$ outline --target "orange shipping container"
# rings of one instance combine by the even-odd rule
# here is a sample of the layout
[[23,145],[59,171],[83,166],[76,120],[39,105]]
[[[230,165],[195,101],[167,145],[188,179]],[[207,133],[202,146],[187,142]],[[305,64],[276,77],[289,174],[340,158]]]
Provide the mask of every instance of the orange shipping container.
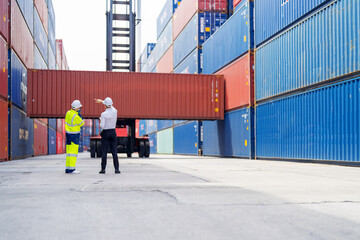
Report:
[[171,73],[173,70],[173,45],[170,46],[170,47],[162,57],[157,64],[157,72],[160,73]]
[[253,69],[254,57],[252,53],[249,53],[234,62],[230,65],[216,73],[224,76],[225,80],[225,111],[229,111],[235,109],[241,108],[246,106],[253,105],[254,101],[254,71]]

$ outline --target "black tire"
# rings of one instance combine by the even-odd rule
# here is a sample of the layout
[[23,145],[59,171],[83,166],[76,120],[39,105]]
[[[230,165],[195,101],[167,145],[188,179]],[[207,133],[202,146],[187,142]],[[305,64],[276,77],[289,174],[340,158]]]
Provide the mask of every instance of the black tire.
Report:
[[140,141],[139,144],[139,153],[138,151],[139,155],[139,159],[140,158],[144,157],[145,153],[145,145],[144,141]]
[[92,140],[91,139],[90,146],[90,152],[91,158],[95,158],[96,150],[96,141]]
[[150,145],[149,140],[146,140],[145,143],[145,155],[144,153],[145,158],[149,158],[150,154]]
[[102,156],[102,148],[100,140],[99,142],[98,140],[96,146],[97,144],[97,158],[101,158]]
[[127,153],[127,157],[130,158],[132,157],[132,154],[131,153]]

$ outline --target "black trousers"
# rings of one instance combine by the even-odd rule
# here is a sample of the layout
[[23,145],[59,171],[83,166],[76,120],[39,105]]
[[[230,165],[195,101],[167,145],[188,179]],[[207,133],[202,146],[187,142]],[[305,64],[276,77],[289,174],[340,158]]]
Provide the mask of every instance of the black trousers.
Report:
[[110,145],[110,149],[113,157],[113,162],[115,170],[119,170],[119,165],[117,151],[117,140],[116,133],[115,129],[110,129],[106,130],[103,130],[101,133],[102,154],[101,170],[105,170],[107,162],[107,153]]

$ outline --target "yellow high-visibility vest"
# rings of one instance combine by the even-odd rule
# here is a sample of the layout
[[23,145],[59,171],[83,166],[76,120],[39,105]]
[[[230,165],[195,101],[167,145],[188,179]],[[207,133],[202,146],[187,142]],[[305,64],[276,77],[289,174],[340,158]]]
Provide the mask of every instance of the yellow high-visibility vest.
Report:
[[84,122],[78,114],[78,112],[77,112],[72,109],[66,113],[65,120],[65,129],[66,133],[72,134],[76,134],[80,133],[81,127],[82,126],[84,125]]

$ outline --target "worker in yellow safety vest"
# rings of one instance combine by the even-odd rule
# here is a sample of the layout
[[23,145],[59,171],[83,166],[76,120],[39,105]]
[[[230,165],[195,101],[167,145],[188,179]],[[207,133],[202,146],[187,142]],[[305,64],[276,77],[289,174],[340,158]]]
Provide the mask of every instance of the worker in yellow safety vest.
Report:
[[66,166],[65,173],[72,174],[81,173],[75,169],[78,154],[81,128],[84,124],[84,122],[80,113],[82,105],[79,100],[74,100],[71,105],[72,109],[67,112],[65,118],[66,141]]

